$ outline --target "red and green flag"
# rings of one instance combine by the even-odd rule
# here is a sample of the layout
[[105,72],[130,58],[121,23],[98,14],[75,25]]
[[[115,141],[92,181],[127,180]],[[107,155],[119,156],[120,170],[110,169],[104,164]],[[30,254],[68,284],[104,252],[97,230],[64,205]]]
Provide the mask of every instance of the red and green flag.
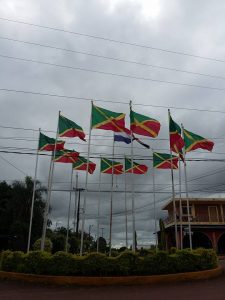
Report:
[[111,130],[115,132],[121,132],[125,131],[125,114],[123,113],[118,113],[101,108],[93,104],[92,107],[92,128],[96,129]]
[[61,115],[59,115],[59,121],[58,125],[59,135],[61,137],[67,137],[71,138],[75,137],[79,137],[81,140],[86,141],[85,138],[85,134],[82,128],[74,122]]
[[[40,132],[39,139],[39,145],[38,147],[39,151],[54,151],[55,147],[55,142],[56,140],[47,136]],[[56,148],[56,152],[57,151],[64,149],[64,147],[65,141],[61,141],[57,140]]]
[[171,117],[170,115],[169,118],[169,123],[170,141],[170,149],[174,152],[178,154],[183,159],[182,150],[184,146],[184,141],[181,135],[181,129],[179,125],[175,122],[173,120]]
[[89,160],[89,164],[87,163],[87,159],[83,158],[85,157],[79,156],[77,161],[73,164],[73,169],[76,170],[82,170],[86,171],[88,166],[88,172],[91,174],[93,174],[95,170],[96,166],[96,164],[90,161]]
[[105,158],[101,158],[101,171],[102,173],[111,174],[119,175],[123,173],[123,164],[115,161],[110,160]]
[[125,171],[126,173],[141,174],[145,174],[147,172],[148,168],[146,165],[142,165],[137,163],[133,161],[133,172],[132,169],[132,160],[127,158],[125,160]]
[[160,123],[156,120],[151,118],[144,115],[139,114],[131,110],[130,113],[130,127],[133,133],[135,133],[141,135],[155,138],[156,136],[157,138],[160,128]]
[[178,157],[173,155],[171,160],[171,155],[169,154],[154,152],[153,155],[153,167],[157,169],[171,169],[171,162],[172,164],[172,168],[174,169],[178,169]]
[[54,160],[55,162],[68,163],[74,163],[78,160],[79,154],[79,153],[73,150],[70,150],[64,149],[60,151],[56,151],[55,156],[55,160]]
[[212,151],[214,144],[215,143],[203,137],[191,132],[186,130],[187,129],[183,129],[184,134],[185,150],[187,152],[192,151],[198,149],[202,149],[210,151]]

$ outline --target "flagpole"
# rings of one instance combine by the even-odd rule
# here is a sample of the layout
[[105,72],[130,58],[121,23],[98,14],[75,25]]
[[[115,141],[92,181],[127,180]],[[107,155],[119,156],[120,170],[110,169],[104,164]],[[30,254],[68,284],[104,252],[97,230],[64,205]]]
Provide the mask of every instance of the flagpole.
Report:
[[[133,165],[133,138],[131,138],[131,166],[132,174],[131,179],[132,197],[132,224],[133,238],[132,249],[134,253],[136,250],[135,239],[136,241],[135,226],[135,211],[134,194],[134,182]],[[130,112],[132,109],[132,101],[130,101]],[[133,136],[132,129],[131,131],[131,137]]]
[[39,134],[37,150],[36,155],[35,170],[34,174],[33,189],[31,205],[30,219],[29,228],[28,240],[27,249],[27,253],[29,252],[30,248],[31,235],[32,229],[33,212],[34,208],[35,194],[36,191],[37,175],[38,162],[39,152],[39,145],[40,131],[41,129],[39,128],[38,134]]
[[[158,250],[158,246],[157,231],[157,227],[156,212],[156,200],[155,185],[155,177],[154,162],[152,158],[153,163],[152,171],[153,183],[153,197],[154,213],[154,223],[155,239],[156,251]],[[153,149],[151,149],[152,151],[152,156],[153,158]]]
[[60,112],[59,110],[58,117],[58,121],[56,135],[54,150],[52,155],[50,167],[48,185],[47,198],[45,210],[45,214],[44,219],[42,236],[41,243],[41,251],[44,251],[45,242],[47,226],[48,217],[50,204],[51,196],[52,183],[53,179],[54,167],[54,163],[56,151],[58,137],[59,131],[59,122]]
[[68,246],[69,230],[70,214],[71,203],[72,197],[73,180],[73,164],[72,166],[71,176],[70,189],[69,203],[68,210],[67,226],[66,244],[65,249],[66,252],[68,252]]
[[74,216],[74,234],[76,231],[76,223],[77,209],[77,200],[78,196],[77,198],[78,194],[77,190],[78,186],[78,172],[76,172],[76,179],[75,194],[75,201]]
[[125,170],[124,174],[125,178],[125,234],[126,244],[126,248],[128,248],[128,235],[127,220],[127,185],[126,170],[126,156],[124,156],[125,162]]
[[111,185],[111,191],[110,208],[110,216],[109,233],[109,256],[111,256],[112,239],[112,218],[113,202],[113,195],[114,179],[114,158],[115,146],[114,135],[113,138],[113,149],[112,158],[113,156],[112,163],[112,168]]
[[99,190],[98,197],[98,209],[97,224],[97,254],[99,251],[99,235],[100,219],[100,203],[101,187],[101,155],[100,157],[100,166],[99,179],[99,183],[98,192]]
[[86,176],[85,183],[84,200],[83,206],[82,223],[81,237],[80,250],[80,256],[84,255],[83,254],[83,250],[84,234],[85,219],[86,215],[86,204],[87,196],[88,176],[89,172],[88,174],[89,167],[90,155],[91,135],[92,121],[92,113],[93,101],[91,101],[91,111],[90,124],[89,131],[88,148],[88,154],[87,161]]
[[[185,150],[183,154],[184,160],[184,172],[185,182],[186,198],[187,209],[188,223],[189,242],[190,247],[191,251],[193,247],[192,246],[192,239],[191,228],[190,211],[189,198],[188,187],[187,178],[186,161],[186,152]],[[184,138],[184,128],[182,123],[181,125],[182,132],[183,140]]]
[[183,249],[183,234],[182,223],[183,219],[182,212],[182,200],[181,185],[181,162],[179,157],[179,193],[180,197],[179,202],[180,218],[179,217],[180,221],[180,248]]
[[[172,186],[172,190],[173,206],[173,215],[174,219],[175,233],[175,237],[176,247],[178,250],[178,245],[177,228],[177,222],[176,211],[175,194],[174,181],[173,164],[172,155],[171,144],[169,148],[170,148],[171,164],[171,174]],[[170,111],[168,108],[168,113],[169,125],[170,123]],[[169,131],[169,140],[170,138],[170,129]]]

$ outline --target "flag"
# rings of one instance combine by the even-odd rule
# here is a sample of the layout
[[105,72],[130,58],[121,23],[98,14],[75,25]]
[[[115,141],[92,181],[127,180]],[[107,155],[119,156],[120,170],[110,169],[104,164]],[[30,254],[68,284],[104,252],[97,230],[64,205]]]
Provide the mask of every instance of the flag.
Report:
[[55,160],[54,160],[55,162],[68,163],[75,163],[78,159],[79,153],[73,150],[70,150],[64,149],[60,151],[56,151],[55,156]]
[[88,170],[88,171],[91,175],[95,171],[96,165],[96,164],[90,161],[89,160],[89,164],[88,165],[87,163],[87,159],[83,158],[85,157],[79,156],[77,161],[73,164],[73,169],[76,170],[85,170],[85,171],[87,170],[87,166],[89,165]]
[[137,134],[155,138],[156,136],[157,138],[160,128],[160,123],[156,120],[151,118],[137,113],[131,110],[130,113],[130,125],[132,132]]
[[75,137],[79,137],[81,140],[86,141],[85,138],[85,134],[82,128],[74,122],[61,115],[59,115],[59,121],[58,125],[59,135],[61,137],[68,137],[70,138]]
[[132,160],[127,158],[125,160],[125,171],[126,173],[141,174],[145,174],[147,172],[148,168],[146,165],[142,165],[137,163],[133,161],[133,172],[132,169]]
[[[40,132],[39,139],[39,145],[38,147],[39,151],[54,151],[55,147],[55,142],[56,140],[45,135]],[[57,139],[56,150],[56,151],[64,149],[64,147],[65,141],[58,141]]]
[[133,134],[133,140],[135,140],[136,141],[144,147],[148,149],[150,149],[150,146],[147,144],[146,144],[143,142],[138,138],[136,138]]
[[126,131],[125,126],[125,114],[121,113],[118,113],[114,112],[92,105],[92,125],[91,127],[96,129],[111,130],[115,132],[121,132]]
[[178,154],[183,161],[183,155],[182,150],[184,146],[184,141],[181,135],[181,129],[179,125],[175,122],[173,120],[169,114],[169,124],[170,142],[170,149],[174,152]]
[[[154,152],[153,155],[153,167],[157,169],[171,169],[171,156],[170,154],[160,153]],[[172,168],[174,169],[178,169],[178,157],[176,156],[172,156]]]
[[115,161],[110,160],[105,158],[101,158],[101,172],[104,173],[109,174],[113,174],[118,175],[123,173],[123,164],[120,163]]
[[129,144],[131,143],[131,139],[132,139],[131,135],[125,132],[115,132],[114,135],[114,141],[121,142],[125,142],[123,143]]
[[184,129],[183,131],[184,133],[185,151],[187,152],[195,150],[200,148],[205,150],[212,151],[214,144],[215,143],[198,135]]

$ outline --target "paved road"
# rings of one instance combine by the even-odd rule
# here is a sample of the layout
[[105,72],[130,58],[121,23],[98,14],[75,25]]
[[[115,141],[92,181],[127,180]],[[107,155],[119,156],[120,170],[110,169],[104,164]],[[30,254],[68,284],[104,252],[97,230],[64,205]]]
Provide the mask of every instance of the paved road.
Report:
[[81,300],[114,300],[127,299],[132,300],[136,299],[141,300],[184,300],[225,300],[225,275],[222,275],[221,277],[214,279],[204,281],[180,283],[176,284],[167,284],[150,286],[116,287],[83,288],[73,287],[58,287],[34,285],[7,281],[0,282],[0,300],[70,300],[74,299]]

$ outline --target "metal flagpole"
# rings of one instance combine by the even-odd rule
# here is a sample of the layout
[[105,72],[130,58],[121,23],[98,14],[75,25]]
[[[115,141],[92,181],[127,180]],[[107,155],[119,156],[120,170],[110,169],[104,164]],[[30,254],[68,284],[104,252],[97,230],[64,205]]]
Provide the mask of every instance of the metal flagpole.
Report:
[[100,227],[99,229],[100,225],[100,203],[101,187],[101,155],[100,157],[100,165],[99,180],[99,184],[98,191],[99,189],[98,198],[98,210],[97,214],[98,212],[97,221],[97,254],[99,251],[99,231]]
[[59,122],[60,112],[59,110],[58,119],[57,129],[56,136],[54,150],[52,156],[50,167],[48,185],[47,198],[45,210],[45,214],[44,219],[42,236],[41,243],[41,251],[44,251],[44,247],[45,243],[46,233],[48,217],[50,204],[51,196],[52,183],[54,170],[54,163],[56,151],[58,137],[59,127]]
[[35,168],[35,172],[33,184],[33,189],[31,205],[30,219],[29,228],[28,240],[27,249],[27,253],[29,252],[30,248],[31,235],[32,227],[33,213],[35,197],[36,188],[37,178],[38,159],[39,151],[39,146],[40,130],[41,130],[39,127],[39,134],[37,150],[36,157]]
[[74,234],[76,231],[76,221],[77,211],[77,207],[78,191],[77,192],[78,184],[78,174],[76,171],[76,179],[75,194],[75,200],[74,215]]
[[112,168],[111,185],[111,191],[110,208],[110,216],[109,233],[109,256],[111,256],[112,237],[112,218],[113,202],[113,195],[114,179],[114,156],[115,146],[114,135],[113,138],[113,148],[112,159],[113,157],[112,164]]
[[70,212],[71,204],[72,196],[73,180],[73,164],[72,166],[71,176],[70,189],[69,204],[68,208],[68,212],[67,227],[66,243],[65,249],[67,253],[68,251],[68,246],[69,230],[70,216]]
[[[135,224],[135,211],[134,194],[134,183],[133,166],[133,138],[131,138],[131,165],[132,174],[131,178],[132,196],[132,224],[133,238],[132,249],[134,253],[136,250],[136,241]],[[130,101],[130,112],[132,109],[132,101]],[[132,131],[131,132],[131,137],[133,136]]]
[[[125,234],[126,244],[126,248],[128,248],[128,235],[127,220],[127,185],[126,170],[126,166],[125,169],[125,173],[124,171],[125,181]],[[126,156],[124,156],[125,162],[126,165]]]
[[[189,198],[188,187],[187,178],[186,161],[186,154],[185,150],[183,154],[184,160],[184,172],[185,182],[186,198],[187,209],[188,223],[188,229],[189,239],[190,249],[192,250],[193,246],[192,248],[192,235],[191,228],[190,211]],[[183,140],[184,138],[184,129],[183,124],[181,124],[182,132]]]
[[84,198],[83,208],[82,221],[81,239],[80,248],[80,255],[81,257],[83,253],[83,249],[84,233],[85,219],[86,213],[86,204],[87,196],[88,176],[89,172],[88,174],[89,167],[90,155],[91,135],[92,121],[92,111],[93,101],[91,101],[91,109],[90,126],[89,131],[88,148],[87,166],[86,173],[85,185]]
[[[155,185],[155,177],[154,162],[153,163],[152,171],[153,183],[153,196],[154,212],[154,223],[155,239],[156,251],[158,250],[158,246],[157,231],[157,227],[156,212],[156,200]],[[151,149],[152,151],[152,157],[153,155],[153,149]]]
[[[177,227],[177,220],[176,209],[175,196],[174,179],[173,167],[172,154],[171,146],[170,144],[170,148],[171,164],[171,173],[172,187],[172,191],[173,207],[173,213],[175,229],[175,237],[176,247],[178,250],[178,244]],[[170,111],[168,108],[168,114],[169,124],[170,122]],[[170,129],[169,131],[169,140],[170,138]]]
[[183,232],[182,223],[183,219],[182,212],[182,201],[181,186],[181,162],[179,157],[179,193],[180,197],[179,201],[180,219],[179,217],[180,224],[179,229],[180,227],[180,248],[183,249]]

